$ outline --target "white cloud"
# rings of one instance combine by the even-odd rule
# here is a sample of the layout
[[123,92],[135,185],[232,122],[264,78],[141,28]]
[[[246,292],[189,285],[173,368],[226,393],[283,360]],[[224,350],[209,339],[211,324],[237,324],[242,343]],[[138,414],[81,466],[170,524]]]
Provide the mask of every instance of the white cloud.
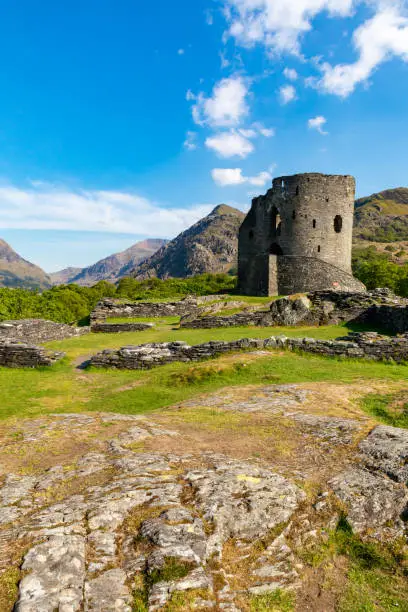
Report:
[[188,131],[186,135],[186,138],[184,142],[184,146],[187,150],[192,151],[197,149],[197,142],[196,144],[197,133],[192,131]]
[[5,229],[27,229],[89,231],[100,231],[114,233],[132,233],[148,237],[173,237],[209,213],[215,205],[194,205],[187,209],[179,208],[166,208],[132,192],[93,190],[72,190],[68,188],[34,181],[27,189],[8,184],[0,184],[0,226]]
[[245,177],[243,177],[241,168],[227,168],[229,169],[214,168],[211,173],[213,179],[216,184],[223,187],[228,186],[239,185],[245,183],[246,181]]
[[251,128],[245,129],[246,128],[242,128],[238,130],[240,134],[246,138],[256,138],[258,134],[255,130]]
[[214,21],[213,13],[211,10],[207,10],[205,13],[206,22],[209,26],[213,25]]
[[185,54],[185,50],[181,48],[180,49],[179,48],[177,52],[178,54],[179,55],[183,55]]
[[249,92],[249,81],[240,76],[232,76],[219,81],[214,87],[211,97],[206,97],[202,92],[195,96],[191,91],[187,92],[187,101],[195,100],[192,110],[194,122],[200,125],[206,125],[221,127],[237,126],[243,118],[247,116],[249,112],[249,108],[246,100]]
[[263,124],[259,122],[256,122],[252,124],[253,128],[258,131],[259,134],[267,138],[273,137],[276,133],[274,128],[266,128]]
[[254,150],[254,146],[250,141],[237,131],[232,130],[228,132],[221,132],[207,138],[205,142],[206,147],[216,152],[219,157],[226,158],[237,156],[243,158],[247,157]]
[[361,25],[353,34],[353,43],[359,55],[357,62],[349,64],[340,64],[332,66],[328,63],[323,63],[321,67],[324,76],[316,82],[316,86],[323,91],[345,97],[353,92],[357,84],[366,83],[377,67],[394,56],[400,57],[403,61],[408,62],[408,18],[399,13],[396,7],[390,7],[379,11],[374,17]]
[[250,184],[256,186],[263,186],[272,180],[272,174],[268,171],[264,171],[253,177],[247,177],[242,174],[242,168],[228,168],[224,169],[216,168],[212,170],[211,174],[214,181],[217,185],[222,187],[229,186],[233,186],[245,184]]
[[228,68],[229,67],[231,62],[227,59],[226,54],[222,52],[220,52],[221,68],[222,69]]
[[[269,53],[277,54],[286,53],[300,55],[303,36],[313,28],[313,19],[323,12],[329,17],[352,17],[359,6],[363,6],[372,13],[354,32],[352,39],[358,57],[354,63],[332,65],[326,61],[320,65],[322,76],[318,78],[310,77],[305,82],[324,92],[346,97],[352,93],[358,84],[368,82],[378,66],[396,56],[408,63],[408,0],[222,0],[227,8],[224,12],[229,28],[226,35],[235,38],[236,42],[244,46],[249,47],[259,44],[263,45]],[[285,69],[285,76],[290,80],[295,80],[295,71]]]
[[295,86],[287,84],[289,85],[282,86],[279,91],[279,96],[281,103],[285,105],[296,99],[296,91]]
[[308,120],[308,125],[309,129],[313,129],[318,131],[319,133],[323,135],[327,135],[329,133],[323,130],[323,128],[327,122],[326,118],[322,116],[317,116],[314,118],[312,118]]
[[283,72],[284,75],[288,80],[295,81],[298,79],[298,74],[296,70],[295,69],[291,69],[286,67]]
[[229,26],[228,35],[236,39],[239,44],[249,47],[262,43],[270,52],[277,53],[286,52],[296,54],[300,54],[300,42],[303,34],[311,30],[313,17],[324,11],[331,17],[352,15],[353,7],[359,0],[224,0],[225,6],[229,9],[224,13]]

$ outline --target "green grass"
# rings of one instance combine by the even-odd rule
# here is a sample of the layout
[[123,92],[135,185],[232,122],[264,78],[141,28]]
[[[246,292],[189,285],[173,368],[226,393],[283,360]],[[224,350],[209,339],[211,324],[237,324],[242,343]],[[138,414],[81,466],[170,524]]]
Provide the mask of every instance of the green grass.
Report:
[[407,565],[408,559],[404,550],[403,543],[398,541],[390,545],[374,541],[363,541],[358,535],[354,534],[346,518],[341,518],[337,527],[329,536],[328,541],[317,550],[305,553],[305,560],[315,567],[328,570],[332,569],[337,557],[347,559],[346,576],[346,583],[342,588],[337,608],[341,612],[375,612],[379,611],[388,612],[397,609],[401,612],[408,612],[408,578]]
[[408,391],[398,392],[400,393],[382,395],[378,394],[370,394],[361,399],[361,407],[369,414],[384,424],[402,428],[408,428]]
[[106,348],[119,348],[126,345],[182,340],[192,345],[206,342],[210,340],[222,340],[229,341],[247,337],[258,338],[265,338],[275,335],[283,334],[290,337],[306,336],[323,339],[333,339],[347,334],[348,330],[345,326],[307,327],[233,327],[210,329],[196,329],[180,328],[174,325],[174,316],[163,319],[157,319],[155,327],[141,332],[125,332],[117,334],[90,334],[66,340],[51,342],[45,345],[53,350],[64,351],[71,358],[76,358],[81,355],[88,355]]
[[151,317],[115,317],[107,318],[106,321],[108,323],[136,323],[149,322],[162,325],[178,325],[180,320],[180,316],[160,317]]
[[164,566],[162,568],[153,570],[148,576],[147,579],[150,586],[162,581],[167,582],[178,580],[187,576],[189,572],[193,569],[193,565],[190,563],[183,562],[174,557],[166,557]]
[[295,597],[293,593],[280,589],[276,589],[274,592],[251,596],[250,602],[250,612],[292,612],[295,608]]
[[205,330],[175,329],[171,321],[166,320],[150,330],[117,334],[90,334],[57,342],[48,343],[48,347],[66,352],[67,357],[55,366],[36,370],[0,368],[0,419],[16,416],[29,416],[53,412],[108,411],[135,414],[157,410],[191,398],[198,394],[215,391],[226,386],[256,384],[272,384],[319,381],[352,382],[358,379],[407,380],[407,366],[357,360],[337,360],[310,355],[270,350],[270,355],[253,359],[248,355],[248,360],[235,366],[231,360],[226,368],[225,357],[194,365],[179,363],[172,364],[145,371],[122,371],[93,369],[82,371],[75,369],[74,362],[80,363],[104,348],[117,348],[130,344],[183,340],[191,344],[198,344],[212,339],[231,340],[247,337],[264,338],[282,333],[291,336],[307,336],[330,339],[347,333],[347,328],[342,326],[315,327],[269,328],[254,327]]
[[176,363],[145,371],[92,370],[81,372],[75,371],[70,363],[65,361],[49,369],[35,370],[20,370],[0,369],[0,419],[16,416],[30,416],[52,412],[107,411],[131,414],[147,413],[191,398],[205,392],[211,392],[226,386],[256,384],[272,384],[319,381],[352,382],[358,379],[406,380],[407,368],[401,365],[359,361],[327,359],[315,356],[286,352],[281,354],[271,351],[270,356],[249,360],[239,367],[227,367],[200,375],[201,369],[208,370],[208,364],[217,365],[221,360],[195,364],[193,375],[191,364]]

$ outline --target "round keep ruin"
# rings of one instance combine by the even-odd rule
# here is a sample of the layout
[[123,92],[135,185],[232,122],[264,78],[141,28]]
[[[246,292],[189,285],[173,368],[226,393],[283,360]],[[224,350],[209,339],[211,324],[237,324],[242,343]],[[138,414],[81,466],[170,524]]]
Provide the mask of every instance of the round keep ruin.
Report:
[[281,295],[320,290],[365,291],[364,285],[353,277],[351,267],[352,234],[355,193],[355,179],[351,176],[309,173],[275,178],[271,189],[264,195],[253,199],[251,209],[240,227],[238,265],[239,289],[242,294],[266,296]]

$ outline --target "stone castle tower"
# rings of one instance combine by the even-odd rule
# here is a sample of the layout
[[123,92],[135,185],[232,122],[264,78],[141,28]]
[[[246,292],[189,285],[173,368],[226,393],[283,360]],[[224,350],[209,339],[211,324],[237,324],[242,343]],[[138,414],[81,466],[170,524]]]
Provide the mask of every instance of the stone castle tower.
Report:
[[328,289],[358,291],[364,291],[366,287],[352,276],[351,262],[352,235],[355,191],[355,179],[351,176],[310,173],[274,179],[272,188],[264,195],[253,199],[251,208],[240,228],[239,237],[238,273],[240,291],[247,295],[286,295],[294,293]]

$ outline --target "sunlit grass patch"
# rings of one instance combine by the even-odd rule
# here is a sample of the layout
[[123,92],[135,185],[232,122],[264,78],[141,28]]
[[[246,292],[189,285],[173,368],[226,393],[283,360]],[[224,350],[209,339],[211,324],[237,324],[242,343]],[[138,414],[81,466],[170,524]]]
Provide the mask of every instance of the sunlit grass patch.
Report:
[[250,612],[292,612],[295,608],[295,595],[291,592],[280,589],[276,589],[275,591],[259,595],[253,595],[250,599]]
[[362,398],[360,403],[363,410],[384,424],[402,428],[408,428],[408,389],[397,393],[381,395],[382,394],[369,394]]
[[47,344],[50,348],[65,351],[68,355],[63,361],[51,367],[34,370],[0,368],[0,419],[16,416],[31,416],[53,412],[108,411],[133,414],[144,413],[166,407],[193,397],[197,394],[210,392],[228,386],[312,382],[316,381],[347,382],[372,379],[393,380],[406,380],[407,367],[402,365],[378,363],[364,361],[340,360],[276,350],[264,355],[249,352],[226,356],[195,364],[179,363],[158,367],[150,371],[76,370],[73,361],[77,363],[106,348],[116,349],[126,345],[181,340],[193,345],[216,339],[228,341],[251,337],[265,338],[282,333],[289,336],[307,336],[326,339],[342,336],[348,331],[345,326],[274,328],[253,327],[212,329],[205,330],[176,329],[167,322],[147,331],[118,334],[91,334]]
[[299,551],[305,562],[316,568],[323,571],[327,588],[331,586],[330,575],[336,565],[337,560],[342,559],[345,575],[345,582],[341,590],[338,594],[337,610],[341,612],[351,612],[390,611],[396,609],[408,612],[408,558],[405,543],[401,540],[390,544],[364,540],[354,533],[346,518],[342,517],[334,531],[329,534],[327,541],[307,550]]
[[112,323],[150,323],[161,326],[170,325],[178,325],[180,320],[180,316],[156,317],[151,316],[149,317],[109,317],[103,322]]
[[18,589],[18,584],[21,577],[21,573],[19,569],[14,567],[10,567],[0,574],[0,609],[5,612],[13,610],[13,605],[17,599]]

